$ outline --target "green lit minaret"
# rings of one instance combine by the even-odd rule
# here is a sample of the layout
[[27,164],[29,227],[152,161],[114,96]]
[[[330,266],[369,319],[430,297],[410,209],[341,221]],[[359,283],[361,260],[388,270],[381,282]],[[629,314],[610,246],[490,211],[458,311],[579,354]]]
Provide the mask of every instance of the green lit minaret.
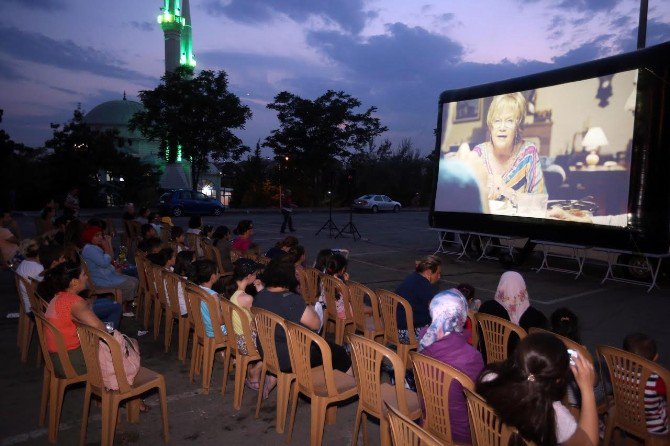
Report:
[[172,71],[179,66],[186,66],[194,68],[196,64],[192,49],[192,34],[190,14],[189,0],[163,0],[164,5],[161,9],[161,13],[158,17],[158,22],[161,26],[164,33],[165,41],[165,68],[166,72]]

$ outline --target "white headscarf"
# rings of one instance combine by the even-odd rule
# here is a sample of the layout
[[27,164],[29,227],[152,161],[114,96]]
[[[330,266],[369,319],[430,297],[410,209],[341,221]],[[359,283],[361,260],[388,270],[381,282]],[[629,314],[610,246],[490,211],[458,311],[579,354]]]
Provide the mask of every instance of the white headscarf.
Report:
[[523,278],[518,272],[508,271],[501,276],[495,295],[495,300],[501,304],[508,312],[511,322],[518,325],[521,317],[530,306],[528,295],[525,282]]
[[468,306],[465,298],[457,288],[453,288],[441,292],[434,296],[429,305],[429,309],[432,320],[431,324],[420,341],[418,348],[419,352],[453,332],[461,332],[467,317]]

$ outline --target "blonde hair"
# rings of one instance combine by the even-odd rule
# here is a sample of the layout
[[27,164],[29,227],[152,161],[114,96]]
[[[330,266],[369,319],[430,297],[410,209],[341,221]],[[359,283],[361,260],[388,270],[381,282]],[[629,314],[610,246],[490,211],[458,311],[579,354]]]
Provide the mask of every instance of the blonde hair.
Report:
[[489,108],[487,115],[487,125],[489,130],[492,128],[494,117],[499,114],[505,109],[510,109],[514,114],[516,119],[514,143],[518,143],[521,139],[523,130],[523,125],[525,121],[527,105],[525,97],[519,92],[495,96]]

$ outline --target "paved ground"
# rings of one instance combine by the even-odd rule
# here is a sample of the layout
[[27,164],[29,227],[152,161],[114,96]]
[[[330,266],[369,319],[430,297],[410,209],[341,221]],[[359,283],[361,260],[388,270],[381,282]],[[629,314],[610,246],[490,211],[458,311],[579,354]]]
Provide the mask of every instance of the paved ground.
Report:
[[[611,283],[601,286],[600,282],[605,270],[602,263],[587,264],[585,276],[577,280],[560,273],[531,271],[540,264],[536,256],[517,269],[525,275],[532,303],[548,315],[559,306],[568,306],[581,317],[583,341],[591,348],[600,343],[619,346],[626,332],[643,330],[659,340],[662,364],[670,366],[670,329],[667,324],[670,306],[670,280],[664,276],[660,282],[661,288],[647,294],[643,287]],[[262,409],[260,419],[254,419],[255,392],[246,390],[242,410],[237,412],[232,409],[230,389],[223,399],[215,388],[209,395],[200,395],[198,384],[188,383],[188,368],[176,360],[176,342],[168,354],[163,353],[151,336],[140,337],[143,365],[164,374],[168,385],[171,444],[240,444],[252,442],[258,445],[277,444],[285,439],[274,431],[275,394],[271,396]],[[318,236],[313,235],[328,218],[327,212],[298,213],[294,219],[298,230],[296,234],[307,249],[311,261],[318,250],[327,247],[347,248],[351,251],[349,270],[352,278],[375,288],[393,289],[412,268],[414,259],[435,251],[437,244],[435,233],[428,230],[427,212],[402,212],[398,214],[354,214],[354,221],[363,238],[355,242],[351,237],[331,239],[325,230]],[[16,319],[0,319],[0,353],[6,365],[0,369],[0,390],[3,396],[0,403],[0,446],[19,444],[47,444],[45,429],[37,425],[42,371],[34,367],[34,353],[30,364],[19,364],[16,343]],[[463,281],[475,284],[479,298],[491,299],[503,268],[499,262],[456,261],[453,257],[445,257],[441,287],[446,288]],[[160,419],[157,395],[146,398],[153,410],[142,417],[139,424],[129,424],[124,420],[117,429],[116,444],[160,444]],[[279,231],[281,216],[273,213],[231,213],[217,218],[205,218],[205,224],[225,224],[232,228],[240,218],[253,218],[256,231],[255,241],[263,247],[269,247],[282,237]],[[61,444],[76,444],[80,425],[83,389],[76,388],[66,393],[59,437]],[[324,445],[351,444],[355,401],[338,410],[337,424],[326,427]],[[10,275],[6,272],[0,272],[0,315],[17,310],[16,297]],[[306,444],[309,440],[309,406],[307,401],[300,401],[293,444]],[[90,444],[99,444],[100,432],[99,409],[94,407],[87,437]],[[132,335],[137,332],[138,324],[133,320],[124,318],[122,330]],[[221,365],[216,363],[212,383],[220,388],[222,377]],[[333,213],[334,222],[340,227],[348,222],[348,213]],[[27,236],[32,230],[30,217],[23,217],[19,221]],[[369,432],[373,444],[378,444],[378,427],[371,422]],[[175,219],[177,224],[186,226],[186,219]]]

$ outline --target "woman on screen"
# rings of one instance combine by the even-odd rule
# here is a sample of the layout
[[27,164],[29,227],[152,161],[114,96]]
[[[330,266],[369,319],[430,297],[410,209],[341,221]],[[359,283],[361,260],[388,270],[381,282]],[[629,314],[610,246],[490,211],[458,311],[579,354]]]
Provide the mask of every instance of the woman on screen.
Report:
[[487,113],[487,123],[490,137],[490,141],[479,144],[472,151],[481,157],[489,176],[488,181],[489,199],[498,200],[505,198],[515,201],[517,192],[526,193],[546,193],[544,179],[540,164],[538,150],[534,144],[523,140],[522,135],[527,105],[524,96],[519,92],[495,96]]

